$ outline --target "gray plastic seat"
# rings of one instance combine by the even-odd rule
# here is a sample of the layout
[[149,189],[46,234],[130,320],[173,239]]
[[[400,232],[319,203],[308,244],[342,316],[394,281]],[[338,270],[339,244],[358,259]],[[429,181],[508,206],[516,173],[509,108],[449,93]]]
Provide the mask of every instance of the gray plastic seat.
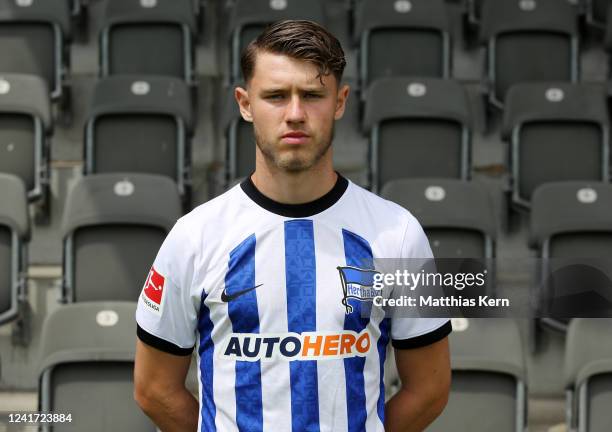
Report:
[[236,0],[232,10],[229,26],[229,41],[230,63],[229,67],[230,83],[236,83],[243,79],[240,67],[240,57],[243,50],[253,40],[270,24],[277,21],[293,19],[311,20],[324,26],[325,22],[323,7],[320,0]]
[[577,318],[572,321],[569,327],[566,344],[565,363],[565,379],[567,402],[567,427],[578,432],[602,432],[609,431],[612,424],[612,412],[610,408],[612,404],[612,342],[612,319],[591,319]]
[[[448,179],[400,179],[386,183],[381,192],[381,196],[399,204],[409,210],[417,219],[424,229],[434,256],[437,272],[446,274],[486,272],[485,284],[480,287],[473,287],[461,293],[463,297],[476,299],[481,295],[495,295],[495,280],[496,276],[495,261],[496,222],[492,200],[487,190],[477,183]],[[477,317],[481,311],[470,308],[459,308],[456,313],[460,316]],[[456,290],[452,287],[443,287],[443,292],[447,295],[456,295]]]
[[444,0],[361,0],[357,6],[354,27],[356,43],[360,44],[359,61],[359,76],[362,88],[366,89],[371,83],[380,78],[392,76],[409,76],[449,78],[451,71],[451,47],[450,24]]
[[[135,302],[96,302],[63,305],[49,315],[42,328],[39,376],[39,411],[71,414],[71,422],[54,422],[53,431],[87,431],[91,432],[124,431],[157,431],[156,427],[137,406],[133,397],[133,373],[136,339]],[[47,424],[43,431],[50,430]]]
[[164,175],[176,181],[181,195],[185,195],[185,190],[190,182],[190,138],[193,134],[194,120],[191,105],[189,89],[183,81],[175,78],[148,76],[111,76],[98,82],[95,88],[91,110],[85,129],[85,174],[124,172],[146,173]]
[[111,300],[126,301],[135,301],[157,252],[167,234],[181,214],[181,205],[176,183],[167,177],[142,174],[125,173],[121,174],[100,174],[80,178],[69,192],[65,209],[62,230],[64,245],[64,275],[62,298],[64,302],[101,301]]
[[381,191],[380,195],[408,209],[419,221],[428,236],[435,258],[491,258],[495,257],[496,222],[492,200],[487,190],[477,183],[448,179],[398,179],[387,183]]
[[376,192],[387,182],[394,179],[427,177],[469,179],[471,166],[471,143],[472,121],[470,106],[467,93],[461,85],[453,81],[429,78],[409,78],[400,77],[380,79],[373,83],[367,91],[363,128],[370,136],[370,158],[369,165],[371,190]]
[[489,101],[495,106],[502,107],[508,91],[514,84],[539,81],[554,81],[577,82],[579,73],[579,52],[577,18],[574,8],[566,0],[532,0],[520,1],[485,1],[482,8],[481,42],[487,45],[487,76],[489,83]]
[[512,193],[513,204],[521,208],[529,208],[533,192],[538,186],[547,182],[562,181],[609,181],[609,124],[605,88],[598,84],[541,83],[530,83],[515,86],[508,93],[502,128],[502,137],[510,143],[510,162],[513,182]]
[[197,31],[194,4],[193,0],[109,0],[102,29],[100,33],[100,50],[101,76],[116,75],[151,75],[168,76],[185,80],[189,84],[194,84],[194,45],[193,40]]
[[[612,185],[598,183],[574,182],[548,183],[540,187],[534,193],[530,225],[530,246],[537,249],[542,260],[540,271],[540,284],[538,295],[544,323],[564,332],[571,317],[612,317],[612,260],[612,217]],[[575,277],[580,277],[580,283],[573,283]]]
[[243,120],[240,114],[238,106],[233,95],[233,87],[226,95],[223,113],[223,124],[226,147],[225,155],[225,161],[226,185],[230,185],[240,178],[243,178],[251,174],[255,169],[255,160],[256,144],[252,124]]
[[46,198],[46,193],[48,185],[50,148],[49,141],[53,126],[48,92],[47,87],[42,79],[36,76],[16,74],[1,74],[0,79],[0,172],[16,175],[24,182],[29,199],[33,201]]
[[64,79],[68,69],[69,61],[69,44],[71,37],[71,14],[69,2],[65,0],[23,1],[7,0],[0,0],[0,52],[4,53],[0,58],[0,71],[7,73],[29,74],[41,77],[46,83],[53,100],[60,99],[64,91]]
[[19,315],[20,302],[25,301],[26,285],[27,253],[27,244],[30,238],[30,228],[25,187],[20,179],[12,175],[0,173],[0,325],[15,319]]
[[[452,320],[454,330],[449,336],[452,376],[451,390],[448,404],[442,414],[427,428],[427,432],[524,432],[526,424],[526,371],[523,346],[517,323],[511,319],[495,319],[491,318],[471,319],[460,318]],[[390,397],[401,387],[393,355],[389,353],[385,367],[386,398]]]

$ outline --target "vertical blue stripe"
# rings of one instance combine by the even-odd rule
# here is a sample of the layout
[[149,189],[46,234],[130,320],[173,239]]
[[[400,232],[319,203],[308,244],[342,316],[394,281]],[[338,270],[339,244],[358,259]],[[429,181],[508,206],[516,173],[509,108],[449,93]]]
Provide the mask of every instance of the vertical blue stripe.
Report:
[[[316,267],[313,222],[309,220],[291,220],[284,223],[286,284],[287,299],[288,331],[298,333],[316,331]],[[319,427],[317,361],[291,361],[290,366],[291,398],[292,430],[295,432],[319,432]]]
[[391,320],[388,318],[383,318],[379,326],[381,334],[377,343],[379,357],[380,377],[380,392],[377,406],[378,416],[384,426],[385,417],[384,413],[385,403],[385,396],[384,373],[384,365],[386,357],[386,350],[389,339],[389,333],[391,324]]
[[[344,363],[346,387],[348,432],[365,432],[367,415],[364,376],[365,358],[361,357],[344,358]],[[367,269],[373,269],[373,256],[371,248],[367,240],[349,231],[342,229],[346,265]],[[355,299],[348,299],[354,310],[345,316],[344,329],[354,331],[358,333],[365,329],[369,322],[369,318],[365,319],[361,317],[363,303]]]
[[208,308],[204,303],[206,297],[203,291],[202,296],[198,324],[198,330],[200,338],[200,342],[198,350],[200,362],[201,392],[201,432],[215,432],[216,428],[215,424],[216,408],[214,401],[213,382],[213,364],[214,344],[212,340],[212,336],[213,324],[210,318],[210,312]]
[[[237,424],[240,431],[257,432],[263,430],[262,388],[261,381],[261,362],[236,361],[235,373],[236,415]],[[256,239],[254,233],[230,252],[229,267],[225,279],[225,288],[228,295],[240,291],[251,288],[255,286],[255,253]],[[259,333],[259,319],[256,290],[252,290],[228,302],[228,312],[234,333]]]

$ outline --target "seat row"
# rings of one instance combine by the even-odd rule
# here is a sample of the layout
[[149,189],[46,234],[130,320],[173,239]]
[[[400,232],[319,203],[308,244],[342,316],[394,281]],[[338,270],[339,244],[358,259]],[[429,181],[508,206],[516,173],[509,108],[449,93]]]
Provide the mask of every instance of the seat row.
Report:
[[[482,43],[487,47],[487,73],[483,80],[487,87],[491,103],[495,106],[503,106],[508,89],[514,84],[528,81],[559,81],[576,82],[579,78],[579,48],[578,15],[574,7],[566,0],[515,0],[502,2],[484,1],[479,19]],[[352,17],[352,45],[359,52],[358,73],[360,87],[366,89],[378,79],[391,76],[413,76],[450,78],[452,69],[451,26],[444,0],[360,0],[355,2]],[[173,76],[195,86],[195,42],[199,21],[194,0],[108,0],[99,40],[100,76],[131,74]],[[70,68],[69,45],[72,29],[69,0],[50,0],[43,2],[21,1],[0,3],[0,50],[11,54],[0,59],[0,72],[36,74],[44,79],[54,100],[63,100],[65,105],[69,104],[68,74]],[[265,26],[273,21],[292,18],[310,19],[325,24],[326,18],[322,0],[305,2],[297,0],[236,0],[233,5],[226,34],[229,50],[229,64],[225,66],[230,84],[241,81],[239,60],[241,51]]]

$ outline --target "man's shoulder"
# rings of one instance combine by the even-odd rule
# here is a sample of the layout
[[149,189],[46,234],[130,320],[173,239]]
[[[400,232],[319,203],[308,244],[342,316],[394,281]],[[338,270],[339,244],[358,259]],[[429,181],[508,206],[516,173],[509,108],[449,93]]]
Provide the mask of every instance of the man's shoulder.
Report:
[[377,219],[381,222],[395,225],[400,222],[404,225],[418,223],[416,219],[409,210],[392,201],[384,198],[352,182],[351,183],[351,191],[354,195],[354,200],[359,202],[360,206],[378,216]]
[[179,222],[188,229],[192,229],[196,227],[203,227],[213,223],[218,223],[226,219],[230,210],[235,208],[240,205],[240,201],[242,197],[240,193],[240,186],[236,185],[218,196],[198,205],[189,212],[180,218]]

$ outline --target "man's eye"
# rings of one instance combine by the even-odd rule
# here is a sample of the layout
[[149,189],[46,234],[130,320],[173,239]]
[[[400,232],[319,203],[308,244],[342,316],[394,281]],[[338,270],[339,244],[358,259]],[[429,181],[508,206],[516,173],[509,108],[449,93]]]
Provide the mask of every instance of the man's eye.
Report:
[[271,100],[278,100],[282,99],[283,95],[279,94],[273,94],[272,95],[268,95],[264,98],[266,99]]
[[317,93],[306,93],[305,96],[307,98],[320,98],[323,96]]

